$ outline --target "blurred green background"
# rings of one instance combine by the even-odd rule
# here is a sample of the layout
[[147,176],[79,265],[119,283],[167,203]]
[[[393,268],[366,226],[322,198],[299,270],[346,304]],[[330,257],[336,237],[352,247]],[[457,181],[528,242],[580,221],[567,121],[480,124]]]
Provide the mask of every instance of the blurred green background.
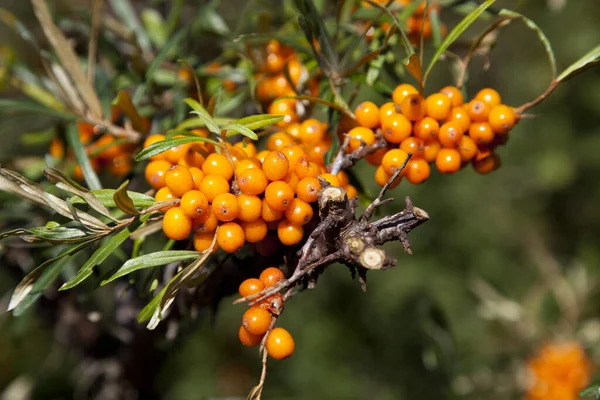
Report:
[[[426,183],[416,187],[404,182],[390,194],[398,199],[384,208],[390,214],[403,206],[402,197],[410,196],[414,204],[428,211],[431,220],[410,234],[414,256],[406,255],[398,243],[386,247],[398,260],[398,267],[381,273],[370,273],[366,294],[343,266],[330,266],[315,288],[292,299],[279,323],[294,335],[297,350],[291,360],[270,362],[264,399],[518,399],[522,364],[542,341],[558,337],[576,337],[588,346],[592,356],[599,356],[598,285],[600,261],[600,69],[590,70],[559,87],[547,100],[530,111],[536,117],[523,119],[511,134],[509,143],[498,150],[503,162],[501,169],[483,177],[469,168],[450,177],[434,172]],[[173,342],[149,333],[140,336],[140,341],[123,347],[109,341],[98,348],[72,346],[68,320],[56,326],[56,317],[68,318],[104,307],[96,305],[115,288],[104,288],[84,297],[80,310],[63,299],[82,298],[82,290],[57,294],[18,318],[6,313],[0,314],[0,387],[8,397],[27,391],[36,399],[89,398],[134,398],[121,389],[104,397],[91,397],[75,383],[101,365],[114,373],[114,383],[124,375],[102,354],[126,354],[127,365],[147,388],[138,398],[193,399],[244,398],[261,373],[257,351],[239,346],[237,331],[244,308],[223,300],[214,321],[206,315],[190,326]],[[517,21],[504,29],[489,59],[489,70],[480,57],[472,62],[467,89],[471,95],[484,86],[498,89],[507,104],[518,106],[543,93],[551,77],[546,56],[535,34]],[[498,2],[498,7],[519,5],[518,10],[536,22],[550,39],[561,70],[597,44],[600,38],[600,2],[593,0]],[[45,120],[28,118],[18,127],[4,127],[0,119],[0,162],[9,162],[21,154],[43,154],[44,149],[23,148],[18,134],[43,128]],[[564,305],[551,294],[554,287],[566,283],[575,295],[576,316],[566,323]],[[77,343],[92,343],[96,325],[119,337],[119,326],[109,320],[77,327]],[[5,307],[13,289],[21,277],[14,270],[0,269],[0,308]],[[0,0],[0,7],[8,8],[30,26],[36,26],[28,4],[22,1]],[[239,14],[239,2],[227,0],[218,8],[231,26],[248,16]],[[440,62],[428,86],[431,91],[451,83],[447,62]],[[361,162],[354,170],[371,191],[373,167]],[[0,46],[20,43],[11,32],[0,24]],[[460,17],[455,13],[443,9],[441,19],[450,27]],[[384,98],[365,91],[361,96],[381,103]],[[10,253],[4,247],[2,257],[19,257],[19,252]],[[480,32],[485,22],[467,32]],[[2,214],[16,212],[3,206]]]

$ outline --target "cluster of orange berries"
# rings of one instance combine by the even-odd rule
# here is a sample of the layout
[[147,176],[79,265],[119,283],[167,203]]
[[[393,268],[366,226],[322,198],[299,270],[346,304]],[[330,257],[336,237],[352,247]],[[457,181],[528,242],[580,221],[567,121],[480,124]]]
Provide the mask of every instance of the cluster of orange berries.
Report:
[[537,355],[528,362],[528,369],[531,380],[527,392],[526,400],[575,400],[579,398],[578,393],[590,382],[592,365],[580,344],[576,342],[569,342],[565,343],[552,343],[545,345]]
[[355,109],[356,122],[360,125],[347,132],[350,139],[348,151],[357,150],[362,144],[370,145],[376,142],[376,132],[380,132],[389,145],[385,148],[381,149],[366,157],[367,162],[377,167],[375,179],[379,185],[384,185],[404,162],[410,152],[412,157],[394,185],[398,184],[403,176],[413,184],[423,183],[430,175],[430,163],[434,163],[439,171],[446,174],[454,173],[471,162],[477,172],[484,174],[499,168],[500,160],[494,150],[498,145],[506,143],[509,133],[519,118],[512,107],[501,104],[501,98],[496,90],[488,88],[479,91],[471,101],[465,103],[461,91],[455,87],[448,86],[425,98],[411,84],[401,84],[394,89],[391,102],[386,103],[379,107],[369,100],[360,104]]
[[[241,342],[244,346],[250,347],[259,345],[272,324],[273,317],[279,315],[282,310],[283,304],[283,297],[278,293],[270,297],[251,307],[244,313],[238,335]],[[278,327],[272,329],[269,333],[265,341],[265,348],[268,354],[275,359],[280,360],[290,357],[293,354],[295,346],[294,341],[291,335],[287,330]],[[247,279],[240,284],[239,288],[239,292],[242,297],[253,295],[284,280],[284,275],[278,268],[270,267],[264,270],[260,275],[258,279],[254,278]]]

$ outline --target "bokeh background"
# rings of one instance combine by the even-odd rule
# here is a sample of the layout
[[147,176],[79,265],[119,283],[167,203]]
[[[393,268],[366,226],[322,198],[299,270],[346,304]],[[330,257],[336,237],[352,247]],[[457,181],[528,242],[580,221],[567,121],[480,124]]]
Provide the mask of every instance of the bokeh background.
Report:
[[[396,269],[370,274],[365,294],[343,266],[330,266],[315,288],[290,301],[280,323],[294,335],[297,351],[290,360],[270,363],[264,399],[519,399],[523,364],[542,342],[557,338],[576,338],[586,345],[592,358],[599,355],[600,329],[597,282],[600,277],[600,69],[590,70],[561,86],[512,131],[509,143],[498,150],[504,165],[490,175],[479,175],[469,168],[451,177],[435,173],[420,187],[404,183],[391,193],[397,200],[385,207],[385,214],[400,209],[405,195],[430,214],[431,220],[410,234],[414,256],[406,255],[398,243],[386,247],[399,260]],[[182,324],[174,341],[165,337],[167,331],[142,333],[128,345],[120,341],[119,325],[111,320],[81,322],[81,316],[116,306],[108,299],[116,288],[83,288],[67,293],[53,292],[21,317],[0,313],[0,391],[6,399],[28,398],[41,399],[90,398],[93,389],[80,382],[103,370],[104,382],[115,386],[114,398],[127,398],[119,383],[123,376],[134,376],[140,398],[191,399],[244,398],[261,373],[257,351],[241,347],[236,334],[244,307],[231,305],[231,297],[220,303],[215,319],[204,313],[194,322]],[[484,86],[498,89],[505,103],[518,106],[543,93],[551,78],[546,55],[535,34],[516,21],[503,30],[488,60],[477,58],[471,66],[467,88],[471,95]],[[561,70],[597,44],[600,38],[600,2],[595,0],[499,1],[497,7],[518,5],[518,10],[536,22],[550,39]],[[14,165],[16,158],[43,156],[45,147],[24,144],[23,133],[44,129],[46,119],[26,117],[0,119],[0,162]],[[12,267],[28,248],[12,248],[3,243],[0,248],[0,308],[5,308],[11,293],[23,272]],[[28,1],[0,0],[0,6],[9,10],[39,33]],[[231,27],[250,17],[239,12],[247,2],[226,0],[218,8]],[[8,29],[0,23],[0,45],[16,48],[17,56],[27,61],[31,51]],[[29,218],[4,194],[0,219],[10,221]],[[428,86],[433,90],[450,83],[449,62],[440,62]],[[354,170],[372,194],[373,167],[360,163]],[[440,18],[451,27],[461,16],[443,9]],[[82,7],[83,2],[56,1],[64,10]],[[382,103],[384,98],[367,90],[359,97]],[[126,372],[111,363],[114,357],[126,357]],[[162,10],[169,6],[163,1],[148,1]],[[482,30],[484,22],[467,31],[469,35]],[[18,96],[9,89],[3,96]]]

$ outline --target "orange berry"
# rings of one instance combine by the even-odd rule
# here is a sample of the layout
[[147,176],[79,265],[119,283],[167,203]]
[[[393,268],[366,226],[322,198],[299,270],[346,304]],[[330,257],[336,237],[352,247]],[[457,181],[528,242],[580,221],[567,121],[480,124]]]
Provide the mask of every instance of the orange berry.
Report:
[[392,97],[394,103],[400,105],[407,96],[413,94],[417,94],[419,93],[417,89],[413,86],[409,84],[400,84],[393,90]]
[[381,148],[366,156],[365,159],[370,165],[377,166],[381,165],[382,160],[385,154],[387,153],[388,149],[386,148]]
[[177,165],[173,165],[175,166],[170,167],[165,174],[165,181],[166,185],[176,196],[180,197],[188,191],[193,190],[195,186],[194,184],[193,177],[191,173],[187,167]]
[[309,203],[317,201],[319,191],[321,190],[321,185],[319,180],[315,177],[307,177],[302,179],[301,179],[297,186],[296,190],[298,198],[304,201]]
[[464,107],[460,106],[461,107],[454,107],[451,111],[446,121],[447,122],[451,121],[457,123],[463,133],[467,132],[471,124],[471,119],[468,114]]
[[120,153],[112,158],[108,166],[108,169],[111,174],[118,177],[123,177],[130,173],[133,167],[133,162],[131,158],[131,154],[127,153]]
[[357,196],[358,194],[358,192],[355,186],[351,185],[347,185],[344,189],[346,190],[348,199],[351,199]]
[[234,147],[241,150],[245,153],[247,157],[255,157],[257,153],[257,149],[255,144],[253,142],[244,140],[235,144]]
[[303,65],[301,61],[294,57],[289,61],[287,65],[288,75],[293,85],[296,86],[299,84],[302,77],[308,75],[308,71]]
[[242,324],[245,329],[250,333],[256,335],[263,335],[268,329],[272,321],[272,317],[270,313],[266,310],[256,306],[248,309],[244,314],[242,320]]
[[313,208],[309,203],[302,200],[298,198],[295,198],[285,212],[285,217],[292,223],[296,225],[304,225],[312,219],[313,215]]
[[296,122],[289,124],[286,128],[286,133],[291,136],[294,140],[299,140],[300,134],[300,130],[301,124]]
[[192,176],[193,180],[195,189],[200,189],[200,184],[205,175],[204,174],[200,168],[196,167],[190,167],[188,168]]
[[261,217],[264,221],[268,222],[272,222],[280,220],[284,215],[284,211],[277,210],[271,207],[266,200],[267,199],[263,199],[262,204],[261,213]]
[[275,74],[281,72],[285,65],[285,61],[283,56],[277,53],[269,53],[266,58],[264,66],[268,72]]
[[256,220],[261,217],[262,204],[262,200],[258,196],[246,194],[241,194],[237,196],[238,206],[239,211],[238,218],[242,221],[247,222],[251,222]]
[[383,170],[387,175],[392,176],[396,170],[402,166],[406,160],[408,156],[407,152],[401,149],[392,149],[387,151],[382,160],[381,166]]
[[272,181],[276,181],[281,179],[285,177],[289,170],[290,164],[288,159],[283,152],[279,151],[271,151],[265,158],[262,165],[262,169],[267,179]]
[[348,152],[352,152],[363,146],[367,146],[372,145],[375,141],[375,135],[372,129],[366,127],[360,126],[352,129],[348,132],[348,136],[352,138],[349,142],[349,144],[346,150]]
[[204,215],[199,217],[192,220],[192,227],[195,232],[206,233],[211,233],[215,231],[218,225],[218,220],[211,207],[209,207]]
[[424,98],[419,94],[411,94],[406,96],[400,105],[401,112],[408,120],[412,121],[416,121],[422,119],[426,114],[427,108],[427,104]]
[[266,222],[262,219],[257,219],[251,222],[241,222],[241,226],[244,231],[245,239],[248,243],[257,243],[263,240],[266,236],[268,232],[268,228]]
[[[172,200],[176,199],[176,196],[166,187],[162,187],[156,192],[155,196],[155,200],[158,202],[163,202]],[[160,209],[161,212],[165,213],[167,210],[171,208],[176,207],[176,205],[172,205],[172,206],[165,207]]]
[[236,163],[235,164],[235,174],[238,175],[243,171],[250,168],[256,168],[261,169],[262,167],[261,161],[257,158],[253,157],[252,158],[248,158],[241,160]]
[[259,279],[264,285],[266,288],[274,286],[285,279],[283,272],[279,269],[274,267],[269,267],[264,270],[260,273]]
[[49,148],[49,154],[55,159],[59,160],[63,158],[65,153],[65,150],[64,145],[60,138],[56,137],[53,137]]
[[380,122],[382,125],[384,121],[391,116],[400,112],[397,108],[397,104],[393,102],[387,102],[381,106],[379,110],[380,112]]
[[165,186],[165,175],[166,173],[172,165],[171,163],[165,160],[158,160],[154,161],[150,161],[146,166],[145,171],[145,177],[148,183],[155,189],[159,189]]
[[343,187],[347,186],[349,183],[349,179],[348,174],[344,171],[340,171],[337,175],[338,178],[340,182],[340,186]]
[[176,164],[183,158],[184,158],[189,149],[190,145],[188,144],[183,144],[185,145],[181,145],[173,147],[169,149],[162,153],[165,157],[167,161],[171,162],[172,164]]
[[232,178],[234,171],[232,166],[227,157],[223,154],[211,153],[202,164],[202,170],[205,175],[219,175],[228,180]]
[[427,161],[421,158],[417,159],[411,159],[408,163],[404,175],[409,182],[413,184],[419,184],[425,181],[430,175],[430,167]]
[[403,140],[411,135],[412,125],[408,118],[402,114],[396,113],[382,120],[382,132],[383,136],[388,142],[393,143],[399,143]]
[[441,145],[439,141],[435,140],[431,140],[433,141],[426,141],[424,145],[423,159],[424,158],[428,163],[434,162],[440,149],[441,149]]
[[370,101],[366,101],[361,103],[356,107],[354,112],[358,123],[360,125],[367,128],[374,128],[379,125],[380,121],[380,111],[376,104]]
[[339,178],[336,176],[329,173],[324,173],[320,175],[320,179],[321,178],[327,181],[331,186],[335,186],[340,187],[342,186]]
[[462,129],[458,123],[450,121],[441,125],[438,136],[438,141],[445,147],[455,147],[460,140],[464,134],[462,131]]
[[487,104],[490,109],[497,106],[501,104],[501,98],[499,94],[496,90],[489,88],[484,88],[475,95],[474,99],[482,101]]
[[187,238],[191,232],[192,226],[192,221],[178,206],[167,210],[163,218],[163,231],[168,238],[174,240],[182,240]]
[[238,201],[235,195],[231,193],[221,193],[216,196],[213,201],[211,206],[212,210],[216,217],[220,221],[227,222],[232,221],[238,217],[239,211]]
[[286,183],[282,181],[275,181],[270,183],[267,187],[265,191],[265,199],[271,208],[280,211],[285,211],[291,204],[294,197],[294,190]]
[[490,107],[487,103],[480,100],[474,99],[465,105],[466,110],[468,115],[473,122],[483,122],[487,121],[490,111]]
[[488,117],[489,123],[493,131],[498,134],[507,134],[514,126],[516,121],[514,112],[512,108],[508,106],[500,104],[492,108]]
[[212,202],[216,196],[222,193],[228,193],[230,190],[230,186],[226,179],[219,175],[206,175],[202,180],[200,184],[200,190],[207,198],[209,202]]
[[244,327],[245,326],[240,326],[239,330],[238,335],[240,341],[243,345],[248,347],[252,347],[256,346],[260,344],[264,336],[265,335],[254,335],[248,332]]
[[[144,142],[143,147],[145,149],[149,147],[151,145],[160,141],[161,141],[165,140],[165,136],[161,134],[157,134],[149,136],[148,136]],[[155,160],[166,159],[165,153],[160,153],[150,157],[150,160]]]
[[453,173],[459,170],[461,165],[461,157],[459,151],[453,148],[443,148],[438,152],[435,163],[437,168],[440,172],[448,174]]
[[474,140],[477,145],[484,145],[488,144],[492,142],[494,138],[494,132],[490,124],[486,122],[477,122],[473,123],[469,129],[469,136]]
[[263,193],[267,186],[269,182],[263,170],[255,168],[251,168],[243,171],[237,176],[237,180],[238,186],[241,191],[246,194],[257,195]]
[[205,160],[204,156],[195,150],[190,147],[184,157],[179,160],[178,165],[189,167],[201,167]]
[[277,126],[284,127],[291,122],[295,122],[299,119],[296,113],[296,107],[297,101],[293,99],[279,99],[270,104],[268,108],[268,113],[274,115],[281,115],[285,118],[283,120],[277,123]]
[[478,147],[474,140],[470,136],[464,135],[459,141],[456,146],[460,154],[462,162],[467,162],[474,158],[478,151]]
[[426,101],[426,105],[427,115],[439,121],[446,119],[450,111],[452,106],[452,102],[449,97],[442,93],[434,93],[427,97]]
[[295,173],[299,179],[303,179],[310,176],[315,177],[320,174],[320,167],[315,163],[309,160],[308,156],[302,156],[298,160],[294,169]]
[[282,179],[280,180],[288,184],[292,189],[295,193],[298,183],[299,183],[299,179],[296,174],[292,171],[289,171],[287,175]]
[[307,150],[307,154],[312,161],[318,164],[323,165],[324,163],[324,159],[325,155],[331,146],[331,142],[326,141],[322,140],[317,142],[311,143],[308,145],[310,146]]
[[[229,162],[230,166],[233,164],[235,166],[236,163],[249,157],[247,155],[242,149],[236,148],[236,147],[226,143],[226,147],[228,155],[232,162]],[[223,154],[222,154],[227,160],[228,161],[227,155]],[[233,173],[233,167],[231,167]],[[215,154],[217,153],[212,153]]]
[[267,141],[267,146],[266,144],[268,150],[273,151],[279,150],[287,145],[294,144],[294,140],[291,136],[284,132],[277,132],[270,135]]
[[197,218],[207,213],[209,206],[208,200],[202,192],[198,190],[190,190],[183,195],[179,206],[186,215],[191,218]]
[[[193,246],[196,251],[201,252],[208,250],[211,246],[213,242],[215,235],[214,231],[210,232],[203,232],[199,231],[194,234],[193,241]],[[213,252],[218,250],[218,244],[215,244],[215,247],[213,248]]]
[[288,159],[289,163],[289,169],[293,171],[297,163],[300,158],[306,155],[305,151],[299,145],[295,144],[291,144],[281,148],[281,152],[285,154]]
[[325,135],[326,130],[321,122],[316,119],[312,118],[302,121],[300,128],[300,132],[299,139],[304,143],[310,143],[317,142],[323,139]]
[[262,291],[266,287],[265,283],[261,280],[256,278],[250,278],[243,281],[240,285],[238,291],[241,297],[247,297],[258,293]]
[[[378,185],[383,187],[390,179],[392,175],[385,172],[384,168],[380,165],[376,170],[375,175],[375,180]],[[395,188],[400,182],[403,176],[399,175],[397,179],[390,185],[390,188]]]
[[437,138],[439,131],[440,127],[439,122],[435,119],[431,117],[426,117],[414,123],[414,136],[423,140],[433,140]]
[[480,174],[487,174],[499,168],[501,163],[500,159],[498,155],[490,151],[479,151],[472,161],[475,171]]
[[296,225],[286,219],[282,219],[277,226],[277,231],[278,237],[282,244],[289,246],[295,245],[301,242],[303,237],[304,231],[303,227],[300,225]]
[[244,232],[241,226],[234,222],[227,222],[221,225],[220,225],[217,231],[217,243],[221,249],[229,253],[232,253],[240,249],[244,245],[245,241],[245,237]]
[[270,152],[269,150],[263,150],[259,152],[256,157],[261,163],[263,162],[265,158]]
[[412,158],[419,158],[423,157],[424,149],[424,140],[414,137],[408,137],[402,141],[400,145],[400,149],[407,153],[412,153]]
[[277,360],[281,360],[285,359],[289,357],[294,353],[295,345],[294,341],[292,337],[288,331],[282,328],[277,327],[271,330],[268,335],[266,340],[265,347],[268,354],[272,357]]
[[440,93],[442,93],[446,95],[451,101],[452,105],[452,107],[456,107],[461,106],[464,102],[464,98],[462,92],[457,88],[453,86],[446,86],[440,90]]

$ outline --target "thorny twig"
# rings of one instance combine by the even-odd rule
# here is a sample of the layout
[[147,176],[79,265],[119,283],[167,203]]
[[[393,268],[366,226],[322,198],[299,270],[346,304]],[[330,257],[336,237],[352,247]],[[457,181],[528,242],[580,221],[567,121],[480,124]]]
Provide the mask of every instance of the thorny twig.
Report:
[[378,150],[387,146],[387,142],[383,137],[379,128],[376,132],[376,142],[371,145],[366,145],[363,141],[360,147],[349,153],[345,153],[349,145],[350,138],[346,135],[344,140],[333,163],[330,168],[330,174],[336,175],[341,171],[349,168],[366,156]]

